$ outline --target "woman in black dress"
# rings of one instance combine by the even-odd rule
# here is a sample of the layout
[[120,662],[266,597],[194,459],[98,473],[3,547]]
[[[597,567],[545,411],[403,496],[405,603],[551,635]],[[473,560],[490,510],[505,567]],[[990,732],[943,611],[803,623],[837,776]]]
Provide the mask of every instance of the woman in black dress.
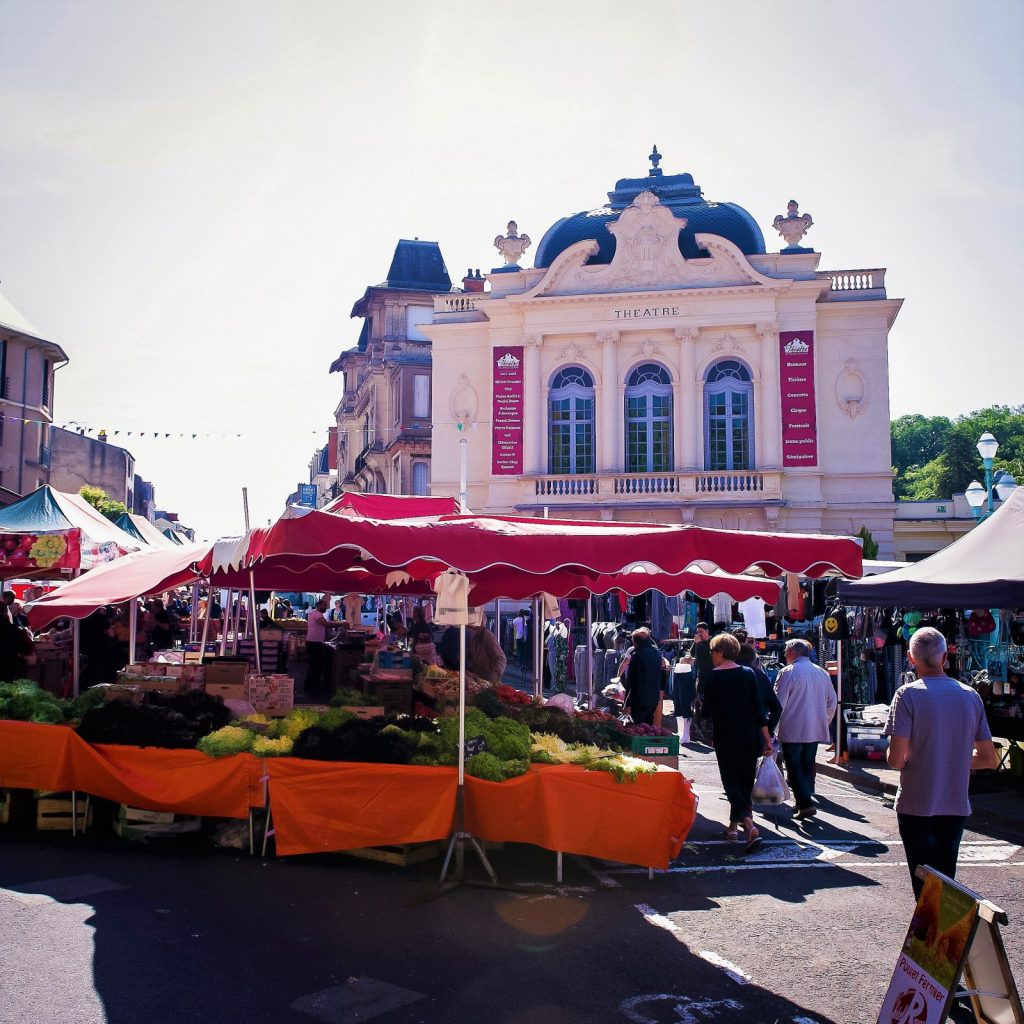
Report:
[[736,842],[740,830],[745,831],[748,851],[760,843],[760,833],[753,823],[751,794],[754,785],[758,755],[772,753],[771,740],[767,724],[768,714],[752,670],[736,663],[740,645],[734,636],[724,633],[713,637],[710,644],[714,669],[706,686],[702,714],[713,722],[714,745],[723,786],[730,805],[730,821],[725,833],[726,840]]

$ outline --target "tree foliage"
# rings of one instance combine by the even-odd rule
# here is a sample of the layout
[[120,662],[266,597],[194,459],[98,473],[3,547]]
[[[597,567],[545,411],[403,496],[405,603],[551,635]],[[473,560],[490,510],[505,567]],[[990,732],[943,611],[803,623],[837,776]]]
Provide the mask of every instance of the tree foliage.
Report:
[[109,497],[103,489],[85,484],[79,491],[79,495],[108,519],[115,522],[119,516],[129,511],[125,504]]
[[983,482],[983,466],[976,448],[977,440],[987,430],[1000,442],[993,470],[1009,470],[1018,481],[1024,482],[1024,405],[1012,406],[994,406],[963,415],[954,420],[944,416],[926,417],[920,414],[904,415],[891,423],[895,497],[906,500],[934,500],[952,497],[953,493],[962,493],[973,479]]

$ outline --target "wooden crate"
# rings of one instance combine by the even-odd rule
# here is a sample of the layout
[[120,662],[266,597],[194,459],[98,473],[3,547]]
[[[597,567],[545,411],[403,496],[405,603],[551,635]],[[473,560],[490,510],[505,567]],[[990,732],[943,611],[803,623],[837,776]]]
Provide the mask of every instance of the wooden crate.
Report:
[[438,841],[433,842],[355,849],[338,851],[348,856],[404,867],[441,856],[442,851],[442,843]]
[[[51,793],[38,796],[36,804],[36,829],[42,831],[72,831],[72,797],[68,794]],[[87,799],[85,794],[80,794],[77,803],[77,831],[83,831],[92,825],[92,806],[88,805],[88,816],[86,813]]]

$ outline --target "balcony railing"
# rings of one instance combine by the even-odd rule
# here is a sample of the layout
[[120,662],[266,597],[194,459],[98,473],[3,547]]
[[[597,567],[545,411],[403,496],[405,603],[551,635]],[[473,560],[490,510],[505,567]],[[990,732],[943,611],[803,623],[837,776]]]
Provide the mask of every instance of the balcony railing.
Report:
[[885,268],[874,269],[823,271],[818,273],[818,278],[830,280],[829,301],[856,300],[886,297],[885,286]]
[[638,473],[605,473],[582,475],[547,475],[528,478],[533,484],[536,497],[548,501],[572,503],[581,500],[616,504],[627,498],[676,500],[682,502],[707,502],[764,500],[769,501],[782,499],[781,472],[777,470],[761,471],[734,472]]
[[451,293],[434,297],[434,311],[436,319],[453,320],[484,320],[484,315],[482,311],[477,309],[477,303],[481,298],[485,298],[487,293]]

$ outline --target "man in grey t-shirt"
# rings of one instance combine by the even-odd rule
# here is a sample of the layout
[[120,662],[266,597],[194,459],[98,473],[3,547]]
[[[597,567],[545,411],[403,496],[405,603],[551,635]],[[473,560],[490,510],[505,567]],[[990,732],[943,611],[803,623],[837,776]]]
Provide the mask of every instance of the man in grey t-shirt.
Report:
[[945,676],[946,641],[939,631],[925,626],[914,633],[909,644],[909,658],[920,678],[897,689],[884,733],[891,738],[887,762],[901,773],[895,806],[915,896],[919,896],[923,884],[915,875],[916,866],[925,863],[953,879],[965,821],[971,812],[968,796],[970,770],[996,767],[998,762],[980,696],[972,688]]

